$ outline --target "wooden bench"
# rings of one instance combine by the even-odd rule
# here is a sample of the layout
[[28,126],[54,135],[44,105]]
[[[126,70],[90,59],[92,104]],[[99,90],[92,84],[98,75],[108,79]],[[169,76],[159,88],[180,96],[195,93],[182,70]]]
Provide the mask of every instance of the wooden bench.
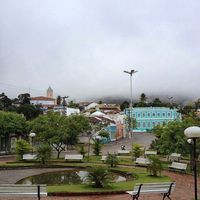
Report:
[[37,159],[37,155],[33,154],[24,154],[23,156],[23,160],[36,160]]
[[42,199],[40,198],[48,195],[47,194],[46,185],[33,185],[15,184],[0,184],[0,197],[37,197],[38,199],[38,200]]
[[105,162],[107,160],[107,156],[103,155],[101,158],[101,161]]
[[131,152],[128,150],[118,150],[118,154],[129,154]]
[[163,195],[163,200],[167,197],[169,199],[171,199],[170,196],[173,191],[175,187],[176,182],[167,182],[163,183],[152,183],[136,184],[134,187],[133,191],[127,191],[128,194],[132,195],[133,199],[134,200],[138,200],[140,195],[141,194],[145,194],[158,193]]
[[169,167],[170,169],[175,170],[184,171],[185,172],[187,168],[187,164],[183,163],[176,162],[172,162],[172,163]]
[[146,150],[144,154],[147,155],[157,155],[157,151]]
[[176,153],[172,153],[169,157],[169,160],[173,162],[175,161],[179,161],[181,157],[181,154]]
[[83,155],[79,154],[75,154],[77,155],[65,155],[65,160],[78,161],[82,161],[83,159]]
[[149,159],[145,158],[142,158],[140,157],[136,159],[135,164],[142,166],[147,166],[149,163],[150,165],[150,163]]

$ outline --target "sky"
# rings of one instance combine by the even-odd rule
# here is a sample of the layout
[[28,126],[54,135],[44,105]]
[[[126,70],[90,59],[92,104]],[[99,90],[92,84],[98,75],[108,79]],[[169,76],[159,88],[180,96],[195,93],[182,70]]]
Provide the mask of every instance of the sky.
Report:
[[130,95],[129,75],[122,71],[134,69],[138,71],[133,77],[133,95],[135,99],[143,92],[149,95],[161,94],[165,96],[186,96],[192,98],[200,98],[200,28],[199,24],[200,14],[200,0],[194,0],[80,0],[0,0],[0,92],[4,92],[10,97],[16,97],[19,93],[30,92],[32,96],[46,95],[46,90],[50,85],[54,91],[54,95],[67,95],[72,99],[78,100],[111,96],[124,98]]

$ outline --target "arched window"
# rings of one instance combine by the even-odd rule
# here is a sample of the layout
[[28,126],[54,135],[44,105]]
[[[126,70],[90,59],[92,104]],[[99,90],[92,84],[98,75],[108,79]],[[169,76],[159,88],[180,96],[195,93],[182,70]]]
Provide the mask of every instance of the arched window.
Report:
[[151,122],[148,122],[148,126],[149,128],[151,124],[149,123]]
[[138,122],[137,125],[140,129],[140,122]]
[[147,116],[150,117],[150,113],[148,113]]
[[155,117],[155,113],[153,113],[152,116]]
[[146,125],[146,124],[147,123],[143,122],[143,126],[145,129]]
[[145,113],[144,112],[142,116],[145,117]]

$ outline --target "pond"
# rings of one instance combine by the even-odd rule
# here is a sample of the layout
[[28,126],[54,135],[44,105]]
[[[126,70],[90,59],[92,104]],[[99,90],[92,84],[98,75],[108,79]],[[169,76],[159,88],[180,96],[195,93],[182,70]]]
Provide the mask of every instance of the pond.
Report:
[[[50,185],[69,184],[77,184],[86,183],[86,177],[88,173],[87,171],[67,170],[65,171],[49,172],[27,177],[18,181],[16,184],[45,184]],[[126,178],[116,173],[112,173],[111,171],[110,175],[113,182],[119,182],[126,181]]]

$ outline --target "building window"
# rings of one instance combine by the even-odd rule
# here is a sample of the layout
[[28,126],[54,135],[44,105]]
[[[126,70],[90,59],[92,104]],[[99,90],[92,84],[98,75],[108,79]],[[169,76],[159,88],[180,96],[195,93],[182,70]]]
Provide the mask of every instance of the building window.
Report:
[[164,116],[162,117],[165,117],[165,113],[161,114]]
[[138,117],[140,117],[140,114],[138,112]]
[[155,122],[152,122],[153,128],[155,126]]
[[145,113],[143,113],[143,117],[145,117]]
[[160,113],[157,113],[157,117],[160,117]]
[[137,125],[140,129],[140,122],[138,122]]
[[150,127],[150,122],[148,122],[148,127]]
[[143,122],[143,126],[145,129],[146,126],[145,122]]
[[150,117],[150,113],[148,113],[147,116]]
[[155,113],[153,113],[152,116],[155,117]]
[[171,113],[168,113],[168,117],[171,117]]

